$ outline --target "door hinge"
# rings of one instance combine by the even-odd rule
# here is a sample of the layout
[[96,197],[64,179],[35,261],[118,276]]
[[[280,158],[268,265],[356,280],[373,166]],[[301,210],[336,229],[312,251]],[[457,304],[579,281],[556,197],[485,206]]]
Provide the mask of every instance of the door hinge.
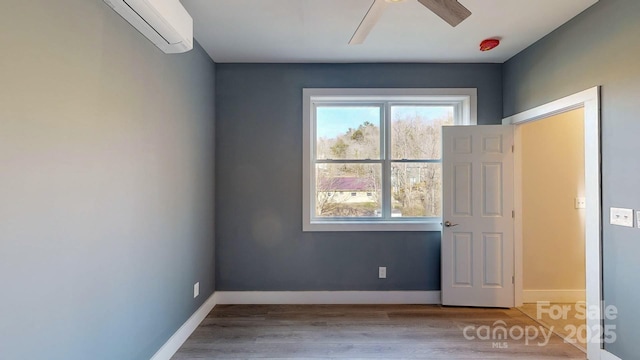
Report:
[[515,276],[512,276],[512,284],[515,284]]
[[512,210],[512,218],[515,218],[515,210]]
[[513,144],[511,147],[512,153],[514,153],[515,146]]

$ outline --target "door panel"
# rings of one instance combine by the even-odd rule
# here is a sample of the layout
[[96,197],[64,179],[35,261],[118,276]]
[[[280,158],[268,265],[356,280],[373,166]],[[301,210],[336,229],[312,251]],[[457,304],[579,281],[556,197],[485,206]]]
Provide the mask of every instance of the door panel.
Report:
[[504,307],[514,306],[513,267],[513,152],[513,130],[511,126],[490,125],[486,126],[453,126],[443,128],[443,218],[442,247],[442,290],[443,304],[455,306]]
[[454,164],[453,166],[455,187],[452,190],[454,209],[453,211],[456,216],[472,216],[472,167],[470,162],[465,164]]
[[482,163],[482,190],[479,196],[482,196],[483,210],[482,216],[486,217],[503,217],[503,184],[502,177],[503,169],[501,163]]
[[472,233],[458,233],[453,235],[455,249],[454,256],[454,286],[459,287],[473,287],[473,262]]
[[483,234],[483,259],[484,268],[483,270],[484,278],[483,287],[500,287],[504,286],[503,265],[503,251],[504,247],[502,234],[496,233],[490,234]]

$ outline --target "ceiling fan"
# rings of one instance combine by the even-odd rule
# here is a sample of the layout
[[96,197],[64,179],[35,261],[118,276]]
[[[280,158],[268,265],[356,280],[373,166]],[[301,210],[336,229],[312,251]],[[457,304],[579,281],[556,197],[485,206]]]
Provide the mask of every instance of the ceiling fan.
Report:
[[[470,11],[456,0],[416,0],[419,2],[445,21],[454,27],[471,15]],[[398,3],[406,0],[374,0],[374,1],[350,40],[348,45],[362,44],[369,33],[378,21],[386,7],[391,3]]]

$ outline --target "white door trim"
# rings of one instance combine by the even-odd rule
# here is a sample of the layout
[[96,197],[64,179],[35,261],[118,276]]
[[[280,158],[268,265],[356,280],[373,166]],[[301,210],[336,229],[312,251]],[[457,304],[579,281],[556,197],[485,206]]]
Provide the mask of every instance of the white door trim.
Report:
[[[600,118],[600,105],[599,86],[589,89],[503,119],[503,124],[521,125],[525,123],[545,118],[578,108],[584,107],[585,171],[586,222],[585,237],[586,275],[586,300],[588,308],[595,310],[591,313],[599,314],[597,318],[587,320],[587,325],[591,330],[601,329],[602,324],[601,313],[602,287],[601,279],[602,269],[601,215]],[[521,154],[516,148],[515,160],[516,180],[515,195],[516,201],[515,244],[515,291],[516,305],[521,305],[523,297],[523,267],[522,244],[522,227],[521,184]],[[587,344],[587,357],[591,360],[610,359],[613,355],[602,349],[598,338]],[[519,139],[519,131],[516,125],[516,144]]]

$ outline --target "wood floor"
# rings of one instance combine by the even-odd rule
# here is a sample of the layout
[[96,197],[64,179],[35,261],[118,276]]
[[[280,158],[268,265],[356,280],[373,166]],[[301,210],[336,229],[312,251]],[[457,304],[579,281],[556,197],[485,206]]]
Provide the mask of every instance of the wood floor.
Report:
[[[532,303],[530,304],[525,304],[518,309],[540,324],[551,330],[559,336],[580,349],[586,353],[586,319],[581,319],[575,303],[552,303],[541,305],[548,310],[551,306],[560,307],[565,307],[568,311],[563,315],[550,316],[549,312],[538,311],[539,304]],[[584,311],[585,307],[583,307],[580,314],[584,315]]]
[[[172,359],[176,360],[211,359],[468,359],[585,359],[585,354],[555,335],[550,335],[547,346],[537,346],[545,341],[543,335],[529,341],[527,346],[525,339],[480,340],[478,336],[485,337],[503,322],[516,338],[521,334],[518,330],[541,326],[516,309],[494,309],[446,308],[439,306],[405,305],[217,305]],[[468,337],[474,336],[475,340],[466,340],[464,328]]]

